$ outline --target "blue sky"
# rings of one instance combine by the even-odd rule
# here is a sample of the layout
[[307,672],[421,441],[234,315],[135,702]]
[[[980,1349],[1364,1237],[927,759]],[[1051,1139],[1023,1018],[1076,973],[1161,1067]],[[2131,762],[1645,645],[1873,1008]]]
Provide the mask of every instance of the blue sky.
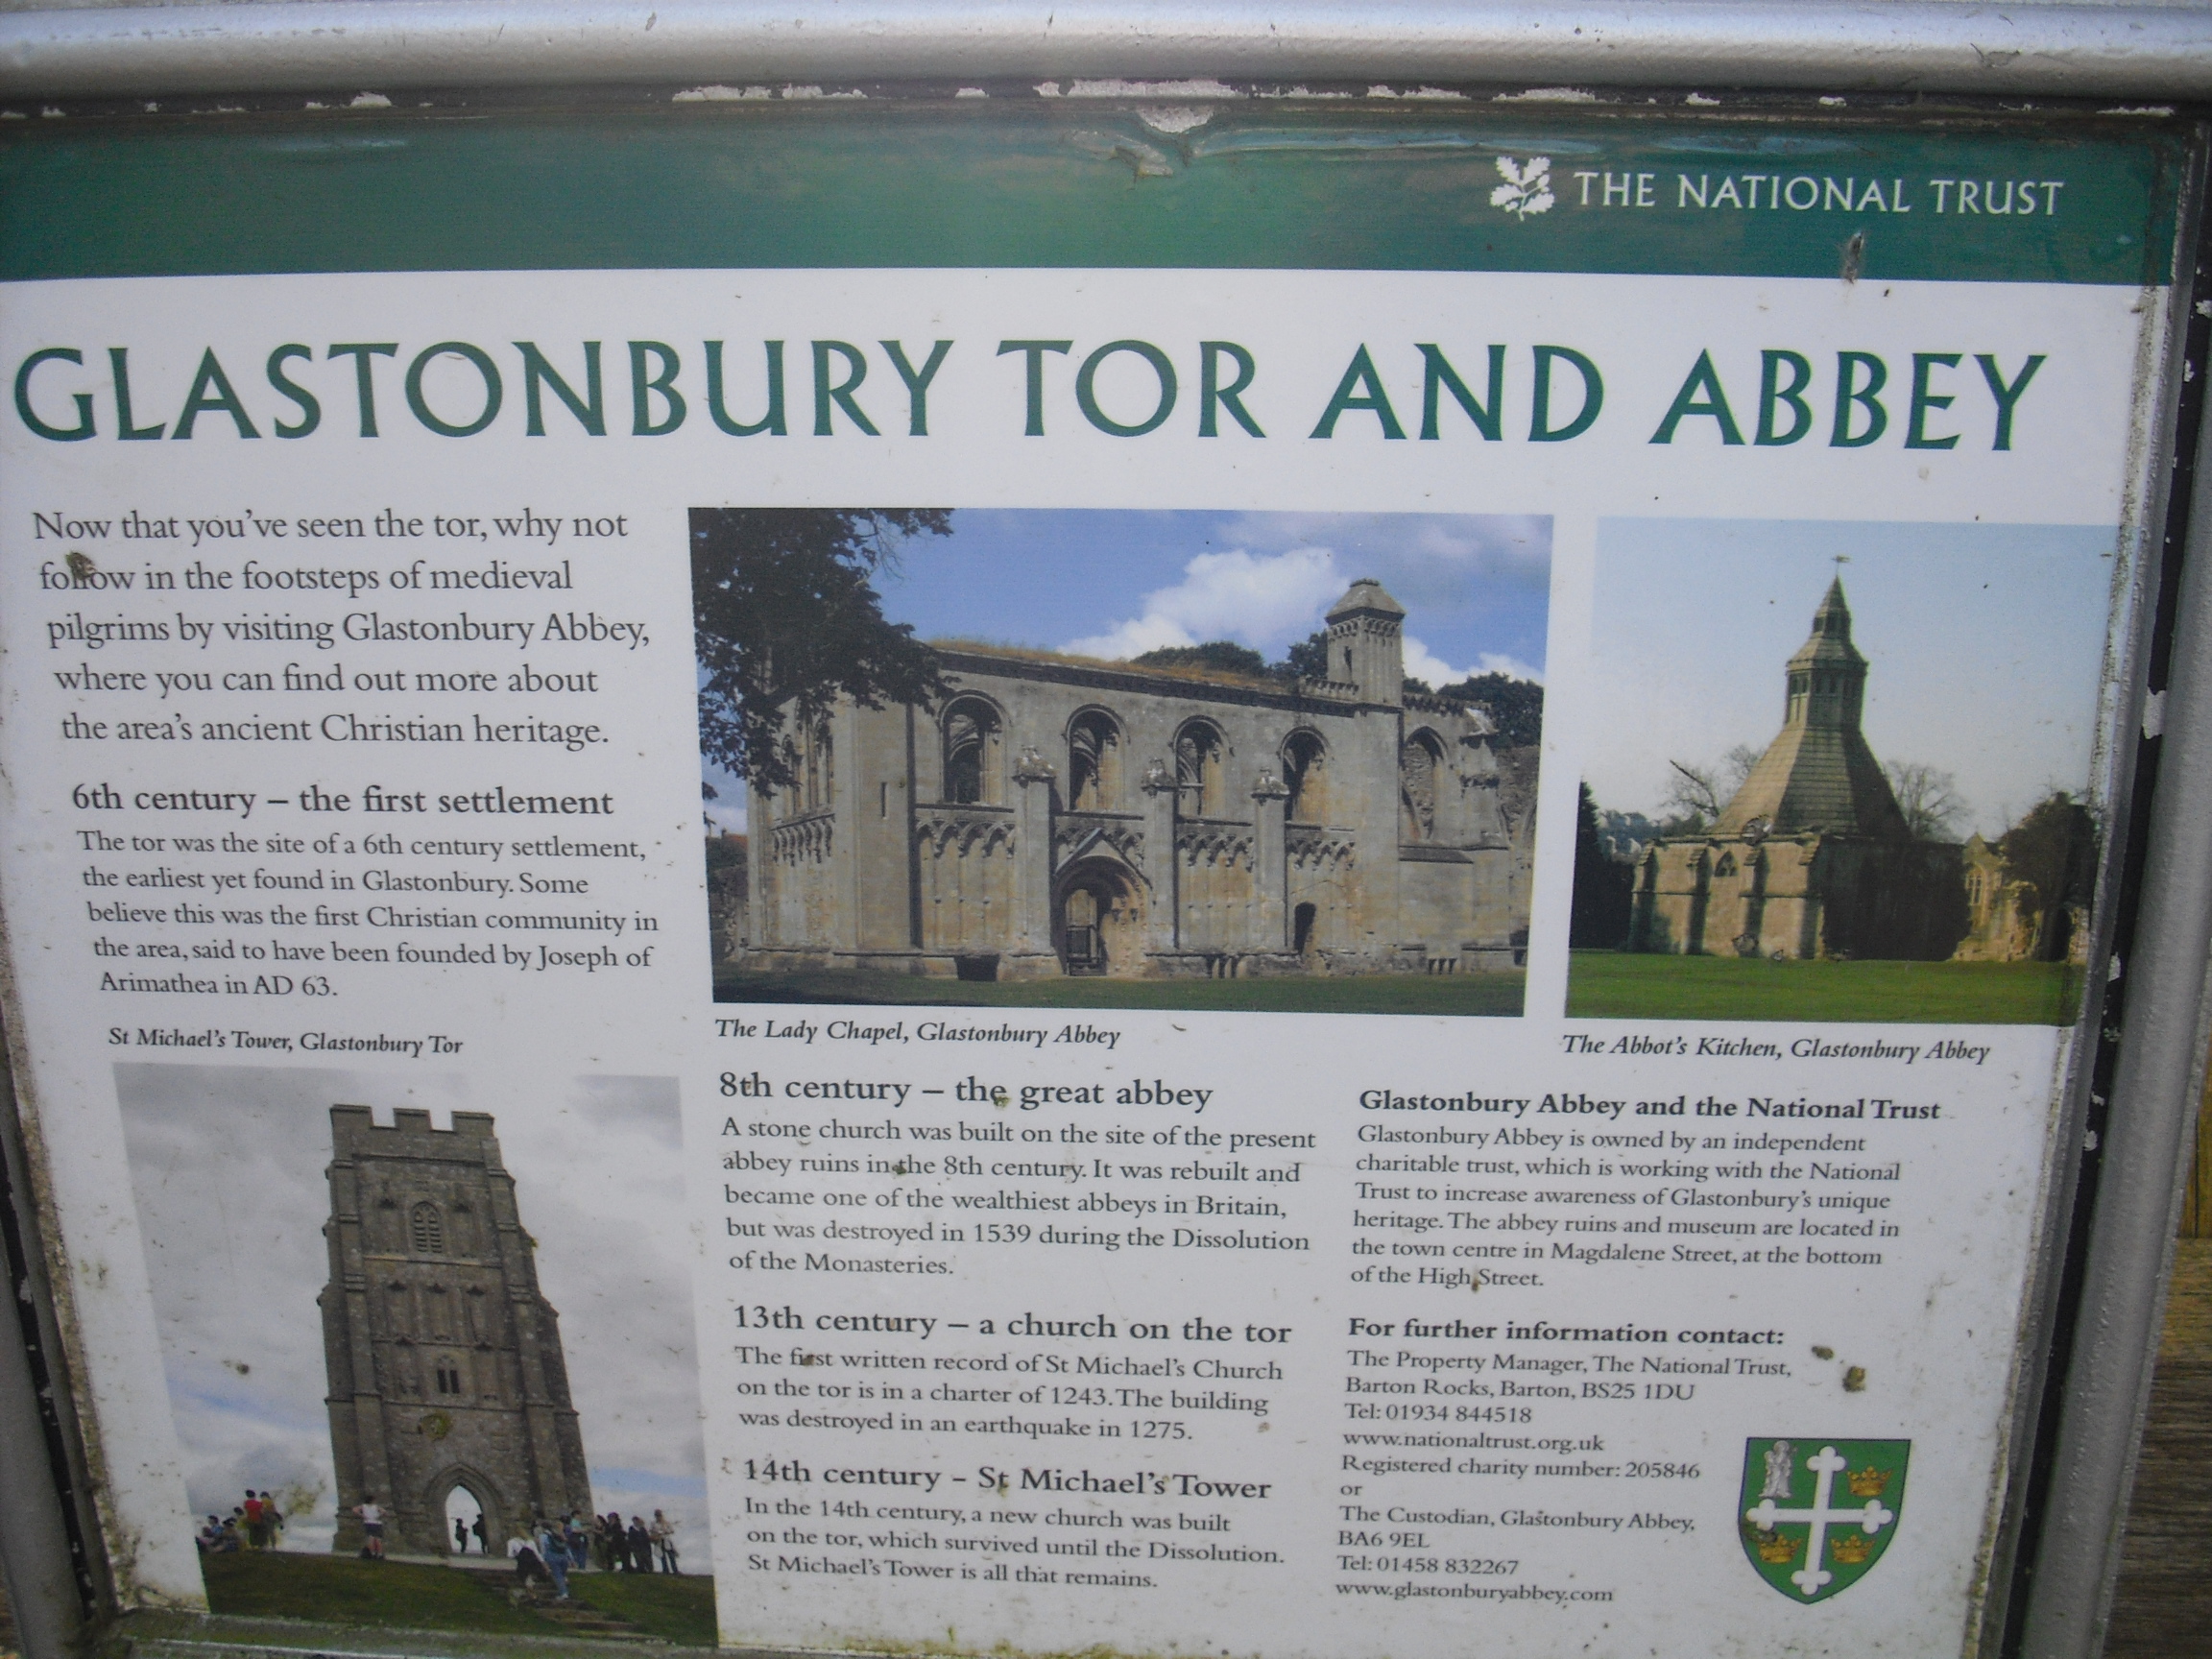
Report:
[[[1438,685],[1493,669],[1534,679],[1543,674],[1551,559],[1550,518],[1494,516],[1084,510],[959,510],[950,536],[915,538],[878,583],[886,614],[928,638],[968,637],[1119,659],[1161,646],[1230,638],[1278,660],[1287,645],[1319,628],[1327,609],[1357,577],[1375,576],[1407,607],[1407,672]],[[716,821],[742,828],[742,785],[709,771],[721,798],[708,805]]]
[[1863,730],[1878,759],[1924,763],[1953,773],[1972,810],[1965,826],[1994,835],[2056,786],[2080,794],[2088,784],[2118,532],[2108,526],[1857,523],[1623,518],[1600,521],[1595,584],[1590,697],[1584,700],[1584,776],[1602,807],[1654,812],[1666,784],[1670,758],[1709,765],[1740,742],[1763,751],[1781,725],[1784,662],[1808,636],[1814,610],[1839,570],[1854,621],[1854,641],[1869,664]]

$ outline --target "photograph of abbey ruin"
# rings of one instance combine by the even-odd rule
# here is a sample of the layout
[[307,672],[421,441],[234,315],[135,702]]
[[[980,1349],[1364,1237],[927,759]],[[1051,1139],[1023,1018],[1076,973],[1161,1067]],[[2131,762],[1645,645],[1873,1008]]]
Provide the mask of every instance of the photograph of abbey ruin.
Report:
[[1255,1009],[1519,1015],[1527,938],[1551,555],[1549,519],[1424,515],[1308,515],[1180,512],[699,509],[690,525],[715,996],[720,1000]]
[[211,1612],[458,1634],[715,1643],[699,1387],[683,1201],[677,1085],[672,1078],[585,1076],[486,1102],[467,1076],[324,1070],[118,1064],[114,1073],[180,1465],[174,1545],[196,1551]]
[[1587,1016],[2069,1024],[2076,1016],[2101,833],[2089,790],[2116,533],[2090,527],[1612,520],[1600,523],[1592,647],[1597,724],[1586,756],[1577,829],[1568,1013]]

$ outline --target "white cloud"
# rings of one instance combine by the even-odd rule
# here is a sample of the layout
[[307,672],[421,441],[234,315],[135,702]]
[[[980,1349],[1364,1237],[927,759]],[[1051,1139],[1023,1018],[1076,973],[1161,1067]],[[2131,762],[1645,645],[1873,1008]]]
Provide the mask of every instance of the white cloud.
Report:
[[1434,654],[1417,637],[1407,634],[1405,637],[1405,673],[1437,688],[1468,678],[1488,673],[1503,673],[1513,678],[1542,682],[1542,672],[1504,654],[1484,652],[1479,654],[1474,665],[1462,668],[1454,666]]
[[1197,555],[1187,564],[1182,583],[1145,594],[1142,613],[1099,634],[1068,642],[1063,648],[1071,654],[1119,660],[1158,648],[1228,638],[1269,652],[1317,627],[1321,612],[1346,586],[1335,573],[1334,554],[1325,547],[1300,546],[1277,555],[1255,555],[1243,549]]
[[1504,589],[1545,592],[1550,589],[1551,521],[1544,517],[1401,514],[1347,515],[1250,514],[1236,520],[1230,531],[1240,543],[1263,553],[1282,547],[1324,543],[1335,550],[1344,577],[1375,576],[1416,614],[1458,611],[1477,596]]

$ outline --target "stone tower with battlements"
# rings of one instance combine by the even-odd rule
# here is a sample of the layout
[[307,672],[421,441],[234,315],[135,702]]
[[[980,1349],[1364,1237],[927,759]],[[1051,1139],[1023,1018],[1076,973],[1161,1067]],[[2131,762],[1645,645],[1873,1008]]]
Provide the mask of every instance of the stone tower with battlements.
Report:
[[384,1511],[387,1548],[397,1553],[444,1553],[450,1549],[445,1502],[455,1487],[466,1489],[482,1507],[488,1550],[495,1556],[531,1517],[590,1512],[591,1491],[555,1312],[538,1286],[531,1238],[519,1222],[514,1179],[504,1167],[491,1115],[456,1111],[451,1130],[433,1130],[427,1111],[399,1109],[391,1127],[377,1126],[367,1106],[332,1106],[331,1214],[325,1226],[330,1278],[321,1297],[339,1525],[333,1549],[349,1553],[363,1543],[354,1509],[370,1493]]
[[1404,622],[1407,612],[1377,580],[1363,577],[1356,581],[1326,615],[1329,660],[1327,681],[1354,688],[1358,699],[1368,704],[1397,707],[1404,702]]

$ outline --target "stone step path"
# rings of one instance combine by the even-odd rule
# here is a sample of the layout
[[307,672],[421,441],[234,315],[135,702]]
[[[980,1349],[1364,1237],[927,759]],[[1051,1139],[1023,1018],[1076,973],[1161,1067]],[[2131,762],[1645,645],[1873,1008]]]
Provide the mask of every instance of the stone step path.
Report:
[[514,1583],[511,1573],[472,1575],[476,1584],[513,1606],[524,1609],[562,1627],[564,1633],[580,1638],[658,1645],[663,1640],[649,1634],[626,1617],[598,1607],[574,1593],[565,1600],[558,1599],[541,1581],[525,1590]]

